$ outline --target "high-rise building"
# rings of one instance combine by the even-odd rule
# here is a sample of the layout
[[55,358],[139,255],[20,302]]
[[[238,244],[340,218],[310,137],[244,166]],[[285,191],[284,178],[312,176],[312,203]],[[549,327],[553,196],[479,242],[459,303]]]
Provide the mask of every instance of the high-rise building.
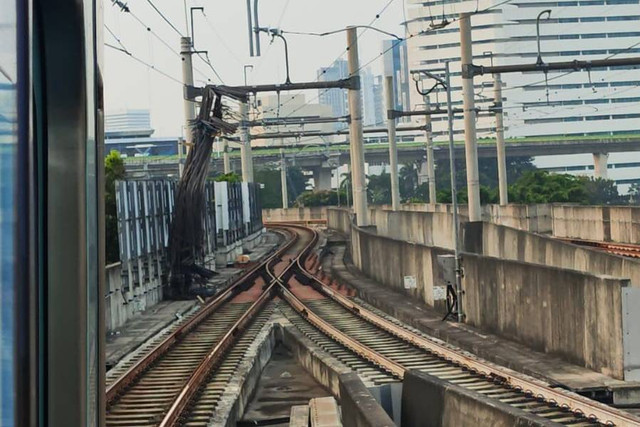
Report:
[[[461,93],[459,24],[454,23],[434,31],[432,25],[442,23],[443,17],[450,22],[458,18],[460,12],[481,11],[471,17],[474,63],[480,65],[535,64],[538,57],[536,19],[543,10],[551,9],[551,16],[540,19],[540,44],[542,61],[549,62],[600,59],[610,57],[637,56],[640,51],[637,41],[640,36],[640,5],[638,0],[522,1],[503,3],[492,0],[439,0],[433,1],[409,0],[407,4],[408,32],[417,35],[407,40],[411,70],[441,70],[445,62],[449,60],[452,73],[453,102],[458,108],[462,103]],[[507,137],[600,134],[637,133],[640,113],[637,107],[640,100],[640,70],[635,67],[616,67],[577,72],[569,71],[549,72],[546,76],[541,72],[502,74],[506,132]],[[493,76],[487,75],[475,79],[476,107],[487,108],[493,103]],[[492,136],[495,125],[492,116],[478,118],[478,136]],[[446,117],[434,117],[433,125],[436,136],[446,131]],[[460,116],[455,123],[456,132],[462,133],[463,124]],[[413,104],[422,103],[421,97],[412,91]],[[440,103],[445,99],[440,93]],[[436,102],[432,95],[431,104]]]
[[[323,105],[327,105],[331,107],[331,112],[334,117],[344,116],[348,114],[348,105],[347,90],[337,88],[319,91],[319,103]],[[321,68],[318,72],[318,81],[336,81],[349,77],[347,60],[339,59],[330,66]],[[346,127],[346,123],[334,123],[334,129],[338,130]]]
[[105,117],[105,133],[106,137],[111,139],[118,138],[143,137],[148,137],[152,135],[154,131],[151,127],[150,114],[149,110],[145,109],[129,109],[125,110],[120,110],[107,113]]
[[380,83],[382,80],[381,76],[377,76],[372,74],[371,70],[367,68],[361,72],[362,85],[363,111],[364,116],[363,125],[366,126],[384,126],[384,119],[382,115],[382,111],[384,108],[384,99],[382,96],[382,87]]
[[[385,40],[382,47],[384,53],[384,76],[394,76],[394,104],[396,110],[406,111],[410,110],[411,105],[410,100],[410,90],[411,90],[408,61],[407,48],[406,43],[402,43],[397,40]],[[404,119],[399,121],[405,121]]]
[[385,126],[387,117],[385,108],[384,91],[384,81],[383,77],[378,75],[379,76],[374,76],[373,92],[374,106],[374,122],[376,126]]

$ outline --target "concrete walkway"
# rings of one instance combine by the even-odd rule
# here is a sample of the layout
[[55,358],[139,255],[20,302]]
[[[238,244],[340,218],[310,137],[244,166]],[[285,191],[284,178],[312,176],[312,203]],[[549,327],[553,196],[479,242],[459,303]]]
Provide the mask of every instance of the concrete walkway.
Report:
[[487,360],[546,381],[595,398],[605,398],[606,394],[613,392],[623,399],[628,392],[635,394],[640,389],[640,385],[624,382],[580,366],[572,364],[550,355],[533,351],[525,346],[456,322],[442,321],[442,315],[423,304],[397,291],[388,288],[363,275],[345,256],[345,244],[343,239],[333,235],[330,253],[322,261],[324,271],[343,284],[353,287],[359,298],[403,322],[425,333],[468,351]]

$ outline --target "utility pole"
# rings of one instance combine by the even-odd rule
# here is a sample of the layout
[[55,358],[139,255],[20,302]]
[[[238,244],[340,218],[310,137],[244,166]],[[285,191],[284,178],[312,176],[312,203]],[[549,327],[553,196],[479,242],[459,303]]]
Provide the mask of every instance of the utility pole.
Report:
[[231,173],[231,169],[229,151],[229,144],[227,139],[223,139],[223,159],[224,173],[227,174]]
[[253,169],[251,147],[251,142],[248,123],[249,109],[247,102],[240,102],[241,127],[241,160],[242,178],[244,182],[253,182]]
[[426,115],[425,117],[427,160],[427,175],[429,194],[429,204],[437,204],[436,193],[435,165],[433,148],[432,125],[432,121],[430,111],[430,99],[428,95],[424,97]]
[[364,166],[364,155],[361,90],[360,84],[357,31],[357,27],[347,27],[348,65],[349,77],[352,78],[356,77],[358,82],[355,88],[349,88],[348,93],[348,102],[351,119],[350,128],[350,143],[351,153],[353,197],[356,216],[356,221],[358,226],[365,226],[369,225],[369,215],[367,203],[365,170]]
[[456,173],[455,160],[454,133],[453,120],[454,122],[454,115],[452,106],[449,61],[445,62],[445,82],[447,93],[448,125],[449,149],[451,180],[452,208],[453,208],[453,228],[454,246],[456,279],[456,307],[458,322],[464,322],[464,314],[462,306],[463,299],[462,278],[462,274],[460,258],[459,225],[457,195]]
[[282,201],[282,208],[287,210],[288,206],[288,198],[287,175],[287,168],[286,161],[285,152],[284,148],[280,148],[281,162],[280,170],[281,174]]
[[[193,86],[194,82],[193,76],[192,57],[192,48],[191,39],[188,37],[181,37],[181,52],[183,84],[185,88]],[[193,143],[192,139],[191,124],[194,119],[195,121],[196,113],[195,103],[187,98],[185,94],[183,103],[184,107],[185,125],[185,143],[188,151]]]
[[474,97],[475,96],[473,78],[471,25],[469,13],[462,13],[460,17],[461,63],[462,71],[462,84],[464,119],[465,150],[468,197],[469,219],[470,222],[482,221],[480,198],[479,174],[478,165],[477,146],[476,123],[476,115]]
[[508,187],[506,161],[506,153],[504,135],[503,105],[502,102],[502,83],[500,74],[497,73],[493,75],[494,77],[494,104],[495,110],[496,132],[497,161],[498,169],[499,191],[500,205],[508,205]]
[[395,109],[393,92],[394,84],[392,76],[385,76],[385,89],[387,112],[387,121],[389,148],[389,156],[391,172],[390,174],[391,184],[392,210],[395,211],[399,210],[400,206],[399,181],[398,170],[398,163],[396,137],[396,119],[389,114],[389,111]]

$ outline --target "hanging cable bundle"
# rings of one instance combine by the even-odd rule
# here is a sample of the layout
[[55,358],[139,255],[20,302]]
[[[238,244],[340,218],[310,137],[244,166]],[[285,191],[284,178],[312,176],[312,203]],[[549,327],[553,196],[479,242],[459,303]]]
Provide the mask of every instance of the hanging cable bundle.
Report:
[[203,218],[205,207],[205,185],[209,170],[214,139],[217,135],[235,132],[237,126],[222,120],[226,110],[222,102],[223,94],[213,86],[204,87],[199,115],[191,124],[191,128],[193,144],[190,148],[186,160],[183,175],[178,184],[175,197],[175,208],[169,235],[169,249],[170,285],[167,297],[175,299],[186,297],[194,280],[203,281],[212,276],[213,272],[196,264],[204,256],[204,227]]

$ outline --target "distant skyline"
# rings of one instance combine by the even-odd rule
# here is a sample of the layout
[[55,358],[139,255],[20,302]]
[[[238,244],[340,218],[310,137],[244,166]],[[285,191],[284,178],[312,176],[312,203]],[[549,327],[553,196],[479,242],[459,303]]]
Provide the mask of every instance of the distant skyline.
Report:
[[[188,7],[205,7],[206,17],[194,9],[195,47],[199,50],[207,50],[212,63],[227,85],[243,85],[243,65],[254,65],[253,71],[248,70],[249,83],[265,83],[284,82],[284,52],[281,40],[276,39],[272,45],[267,35],[262,35],[262,57],[250,58],[245,2],[188,1]],[[105,107],[107,111],[126,109],[150,109],[151,123],[157,136],[180,136],[183,121],[182,88],[180,84],[148,68],[121,52],[105,46],[104,50],[105,70]],[[333,0],[310,2],[293,2],[289,0],[263,0],[260,5],[260,26],[280,27],[286,31],[309,32],[324,32],[344,28],[350,25],[371,25],[404,37],[402,1],[395,0],[352,0],[348,2]],[[179,56],[179,34],[164,21],[147,2],[127,2],[132,14],[122,11],[109,0],[104,0],[104,22],[129,52],[175,79],[181,80],[181,64]],[[316,80],[318,68],[327,66],[342,55],[345,59],[346,34],[338,34],[322,37],[291,34],[285,34],[289,44],[291,79],[295,82]],[[186,22],[183,2],[164,0],[154,0],[153,3],[182,34],[186,33]],[[382,40],[389,37],[368,29],[362,36],[359,46],[361,64],[365,63],[382,53]],[[196,84],[204,85],[207,78],[219,83],[207,65],[197,57],[194,62]],[[105,27],[103,36],[105,43],[119,47],[119,43]],[[370,64],[373,74],[383,74],[382,57]],[[171,50],[149,32],[147,26],[170,46]],[[388,5],[378,20],[374,18]],[[310,91],[307,97],[312,98],[317,94]],[[135,17],[145,24],[140,24]]]

